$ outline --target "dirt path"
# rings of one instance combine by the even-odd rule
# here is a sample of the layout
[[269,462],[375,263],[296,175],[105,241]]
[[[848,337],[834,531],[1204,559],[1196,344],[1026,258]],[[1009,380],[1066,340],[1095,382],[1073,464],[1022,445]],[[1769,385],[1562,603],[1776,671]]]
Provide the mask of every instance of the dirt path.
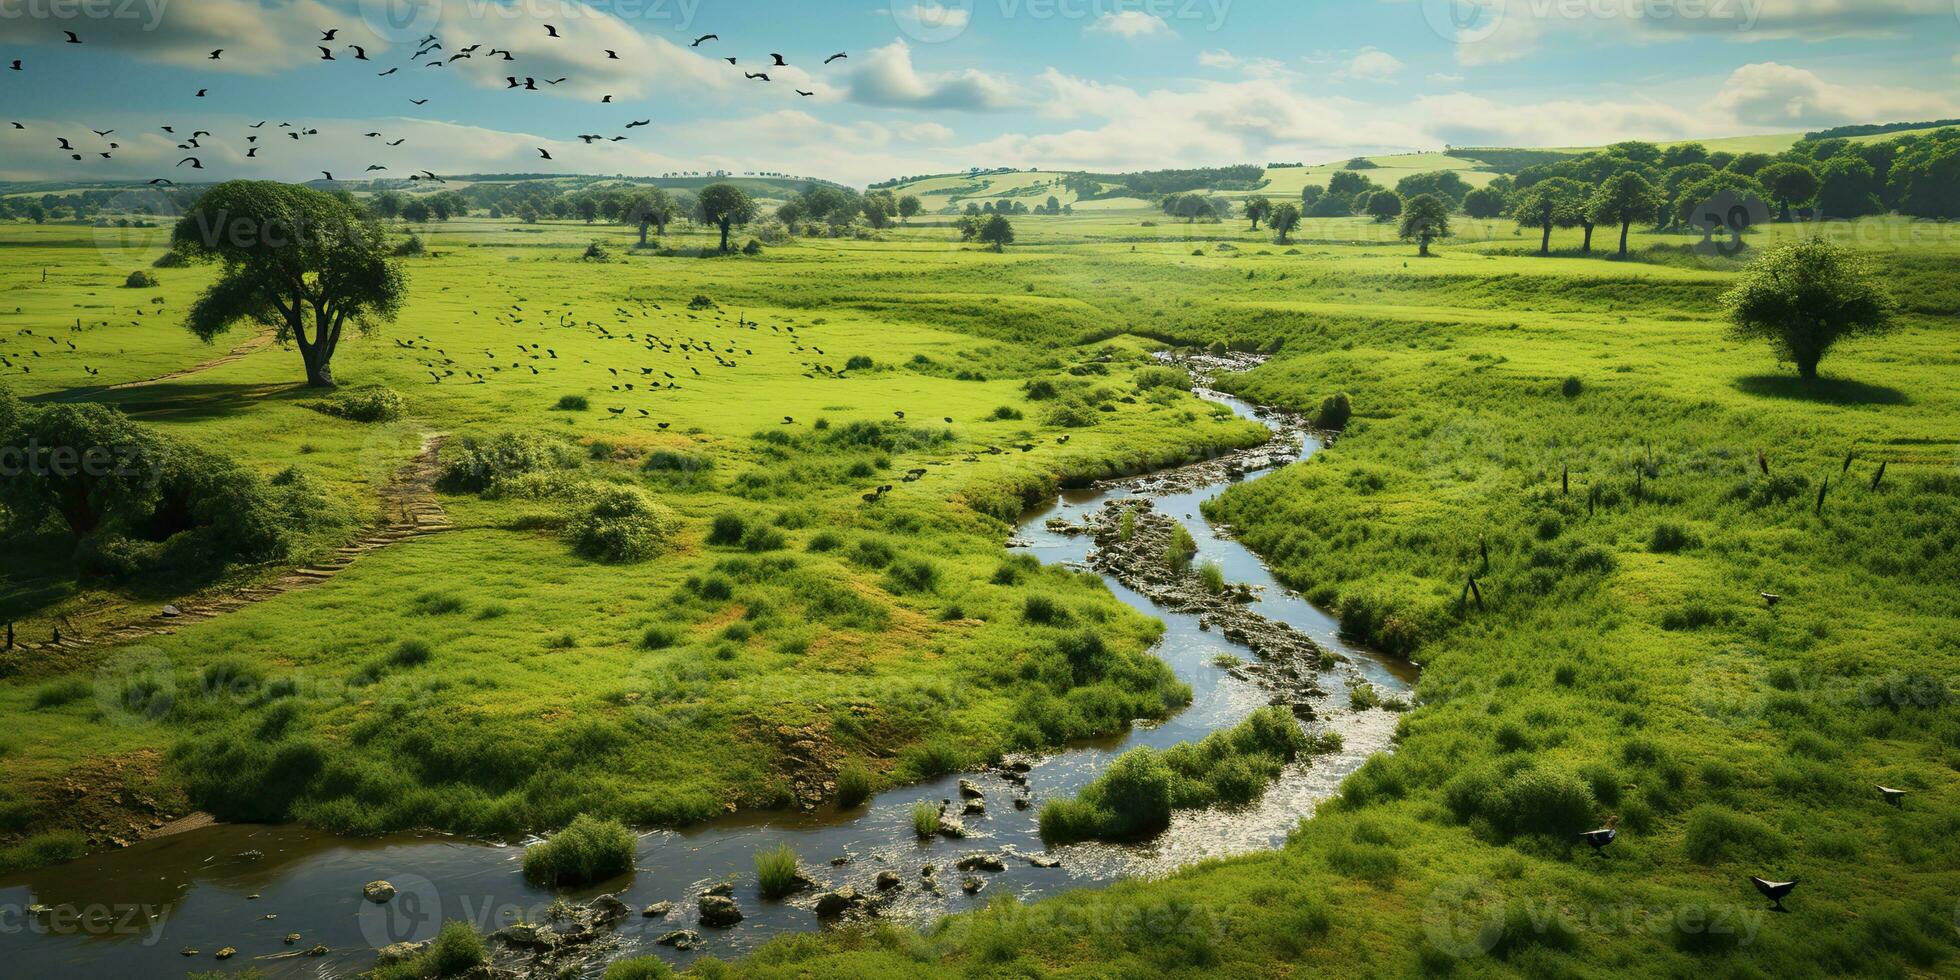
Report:
[[64,635],[58,644],[51,642],[17,644],[27,650],[48,649],[70,650],[172,634],[184,625],[206,621],[285,594],[311,588],[328,581],[367,554],[398,542],[443,531],[452,526],[433,489],[438,472],[437,455],[445,437],[426,434],[419,453],[380,490],[381,523],[367,534],[337,549],[329,560],[297,568],[282,577],[254,588],[198,594],[167,606],[147,619],[124,623],[84,635]]
[[108,392],[125,390],[168,382],[199,374],[240,360],[269,346],[274,342],[276,335],[273,330],[263,330],[223,355],[180,370],[151,378],[109,385],[68,390],[46,400],[53,402],[67,402],[80,401]]

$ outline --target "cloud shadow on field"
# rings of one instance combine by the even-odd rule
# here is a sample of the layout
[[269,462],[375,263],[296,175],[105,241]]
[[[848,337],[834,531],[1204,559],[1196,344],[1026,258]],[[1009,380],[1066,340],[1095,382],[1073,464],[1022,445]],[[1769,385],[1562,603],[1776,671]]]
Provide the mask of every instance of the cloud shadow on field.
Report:
[[1735,387],[1744,393],[1761,397],[1806,401],[1837,405],[1909,405],[1912,400],[1905,392],[1886,386],[1839,378],[1820,378],[1808,381],[1793,375],[1772,374],[1747,376],[1736,380]]

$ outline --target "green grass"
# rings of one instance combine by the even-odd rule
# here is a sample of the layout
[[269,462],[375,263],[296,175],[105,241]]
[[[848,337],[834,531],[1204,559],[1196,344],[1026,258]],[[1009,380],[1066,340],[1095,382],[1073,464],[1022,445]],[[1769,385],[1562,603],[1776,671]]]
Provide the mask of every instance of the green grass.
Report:
[[[1185,226],[1111,210],[1016,221],[1018,244],[998,254],[961,247],[925,219],[871,241],[801,241],[728,261],[627,255],[628,230],[470,220],[422,229],[431,257],[409,260],[412,301],[400,324],[344,346],[336,373],[404,396],[402,420],[367,424],[311,410],[294,352],[273,347],[180,381],[100,395],[87,389],[176,371],[230,349],[196,344],[176,320],[211,270],[158,268],[155,292],[119,288],[158,254],[153,238],[120,252],[77,225],[0,226],[8,313],[0,354],[46,345],[31,374],[0,372],[17,395],[113,400],[146,426],[225,453],[265,477],[293,467],[351,514],[374,515],[377,489],[435,432],[486,444],[511,431],[568,449],[500,491],[443,493],[454,530],[375,551],[327,584],[150,640],[178,694],[157,724],[116,725],[91,697],[34,707],[39,695],[114,660],[103,648],[5,661],[0,716],[16,720],[0,779],[14,814],[0,839],[12,863],[51,861],[80,847],[51,788],[96,760],[163,758],[159,783],[131,785],[236,819],[292,819],[363,833],[417,825],[494,834],[559,827],[585,812],[647,825],[790,803],[774,729],[811,728],[886,786],[1168,715],[1189,696],[1147,651],[1159,631],[1086,575],[1003,556],[1007,518],[1056,490],[1246,444],[1259,432],[1166,385],[1139,385],[1152,346],[1217,344],[1276,356],[1226,387],[1308,413],[1346,392],[1347,431],[1312,461],[1233,488],[1209,512],[1354,635],[1422,661],[1422,683],[1393,753],[1369,761],[1278,850],[1019,908],[1001,903],[923,935],[898,929],[790,937],[742,962],[743,975],[1151,972],[1530,975],[1931,975],[1949,969],[1960,736],[1951,689],[1960,511],[1956,338],[1960,245],[1933,224],[1880,218],[1813,229],[1768,225],[1758,243],[1817,232],[1870,251],[1905,305],[1902,331],[1834,351],[1819,385],[1802,385],[1762,347],[1728,340],[1713,310],[1736,270],[1686,252],[1692,237],[1635,230],[1630,261],[1577,255],[1578,230],[1557,231],[1549,258],[1507,222],[1465,221],[1428,262],[1365,219],[1309,219],[1285,248],[1234,223]],[[182,592],[75,579],[59,541],[11,539],[0,598],[25,635],[149,614]],[[609,563],[578,555],[560,479],[641,488],[676,516],[657,561]],[[1750,873],[1803,878],[1786,916],[1761,917]],[[1621,817],[1609,860],[1574,850],[1569,832]],[[680,389],[627,393],[607,368],[675,373]],[[715,338],[715,352],[648,350],[625,334]],[[428,644],[426,663],[371,671],[406,639]],[[207,689],[208,668],[254,665],[243,684]],[[14,332],[65,332],[80,318],[76,353]],[[488,374],[489,384],[430,380],[429,364]],[[605,266],[577,260],[594,236],[622,257]],[[1909,788],[1904,808],[1879,804],[1872,783]],[[698,248],[708,236],[678,228],[662,244]],[[280,574],[234,568],[223,585]],[[1485,604],[1459,601],[1474,572]]]
[[930,803],[922,801],[915,804],[911,812],[911,821],[916,836],[922,839],[929,839],[938,832],[941,821],[940,810]]
[[802,882],[797,854],[786,842],[774,848],[758,851],[754,856],[760,892],[765,899],[777,899],[787,896],[796,890]]

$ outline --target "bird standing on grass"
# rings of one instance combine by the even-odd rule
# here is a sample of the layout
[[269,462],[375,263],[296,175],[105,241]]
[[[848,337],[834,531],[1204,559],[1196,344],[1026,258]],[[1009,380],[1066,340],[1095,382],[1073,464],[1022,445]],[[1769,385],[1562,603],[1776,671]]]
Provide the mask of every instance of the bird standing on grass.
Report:
[[1595,854],[1604,857],[1604,848],[1615,840],[1617,836],[1616,824],[1619,818],[1615,815],[1609,816],[1604,827],[1578,834],[1577,838],[1591,846]]
[[1773,902],[1772,909],[1776,911],[1787,911],[1782,904],[1783,899],[1792,892],[1798,883],[1796,879],[1780,882],[1770,881],[1752,875],[1749,879],[1759,892]]

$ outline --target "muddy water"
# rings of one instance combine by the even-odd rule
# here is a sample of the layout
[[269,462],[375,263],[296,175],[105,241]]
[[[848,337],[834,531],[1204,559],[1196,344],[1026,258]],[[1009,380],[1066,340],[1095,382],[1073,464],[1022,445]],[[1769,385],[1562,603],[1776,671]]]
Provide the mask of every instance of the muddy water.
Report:
[[[616,892],[636,913],[592,948],[589,975],[617,956],[658,953],[679,964],[705,954],[735,956],[781,934],[820,927],[811,907],[817,890],[777,903],[756,896],[752,855],[781,842],[796,848],[822,890],[850,884],[867,893],[879,871],[896,871],[905,884],[883,917],[916,922],[982,905],[1002,892],[1032,899],[1064,889],[1165,873],[1201,859],[1272,848],[1370,754],[1387,749],[1396,717],[1387,711],[1347,710],[1347,686],[1362,679],[1393,696],[1407,696],[1414,669],[1342,642],[1333,618],[1283,589],[1253,554],[1208,524],[1198,506],[1226,486],[1224,482],[1163,493],[1145,478],[1095,490],[1072,492],[1024,517],[1013,543],[1051,563],[1082,563],[1093,545],[1087,537],[1048,530],[1053,517],[1075,524],[1110,498],[1143,495],[1191,529],[1202,559],[1219,562],[1229,579],[1258,588],[1257,611],[1311,636],[1340,660],[1319,678],[1318,724],[1341,732],[1344,747],[1291,766],[1258,805],[1234,810],[1180,813],[1164,836],[1138,847],[1086,844],[1048,850],[1038,837],[1035,814],[1044,798],[1076,792],[1123,750],[1198,740],[1268,702],[1269,693],[1213,664],[1219,654],[1247,655],[1189,615],[1166,611],[1110,578],[1114,594],[1167,626],[1157,652],[1195,692],[1192,707],[1161,724],[1136,726],[1126,736],[1029,760],[1033,808],[1014,809],[1015,787],[995,773],[967,774],[986,793],[987,815],[965,818],[969,839],[915,841],[909,820],[914,802],[959,799],[957,775],[892,790],[849,812],[744,815],[685,831],[655,831],[642,837],[633,874],[566,897],[575,900]],[[153,975],[216,967],[215,954],[226,946],[238,950],[224,967],[253,966],[272,976],[345,976],[372,966],[376,946],[429,938],[444,918],[468,918],[487,931],[518,920],[543,921],[555,893],[528,885],[520,875],[521,848],[428,834],[353,840],[294,826],[217,825],[0,881],[0,974],[31,976]],[[745,919],[731,930],[698,927],[693,899],[705,886],[731,879]],[[1008,855],[977,895],[962,895],[952,861],[976,850]],[[663,932],[697,928],[703,941],[690,953],[654,944]],[[360,887],[375,878],[391,881],[401,894],[385,906],[363,901]],[[921,867],[938,864],[944,897],[919,889]],[[1249,419],[1266,417],[1244,402],[1206,392]],[[637,914],[641,906],[673,901],[673,912],[652,919]],[[1060,868],[1040,868],[1013,855],[1058,857]],[[1308,439],[1293,459],[1309,457],[1319,446]],[[298,954],[318,943],[330,951],[316,958]],[[24,911],[32,903],[56,910],[37,916]]]

